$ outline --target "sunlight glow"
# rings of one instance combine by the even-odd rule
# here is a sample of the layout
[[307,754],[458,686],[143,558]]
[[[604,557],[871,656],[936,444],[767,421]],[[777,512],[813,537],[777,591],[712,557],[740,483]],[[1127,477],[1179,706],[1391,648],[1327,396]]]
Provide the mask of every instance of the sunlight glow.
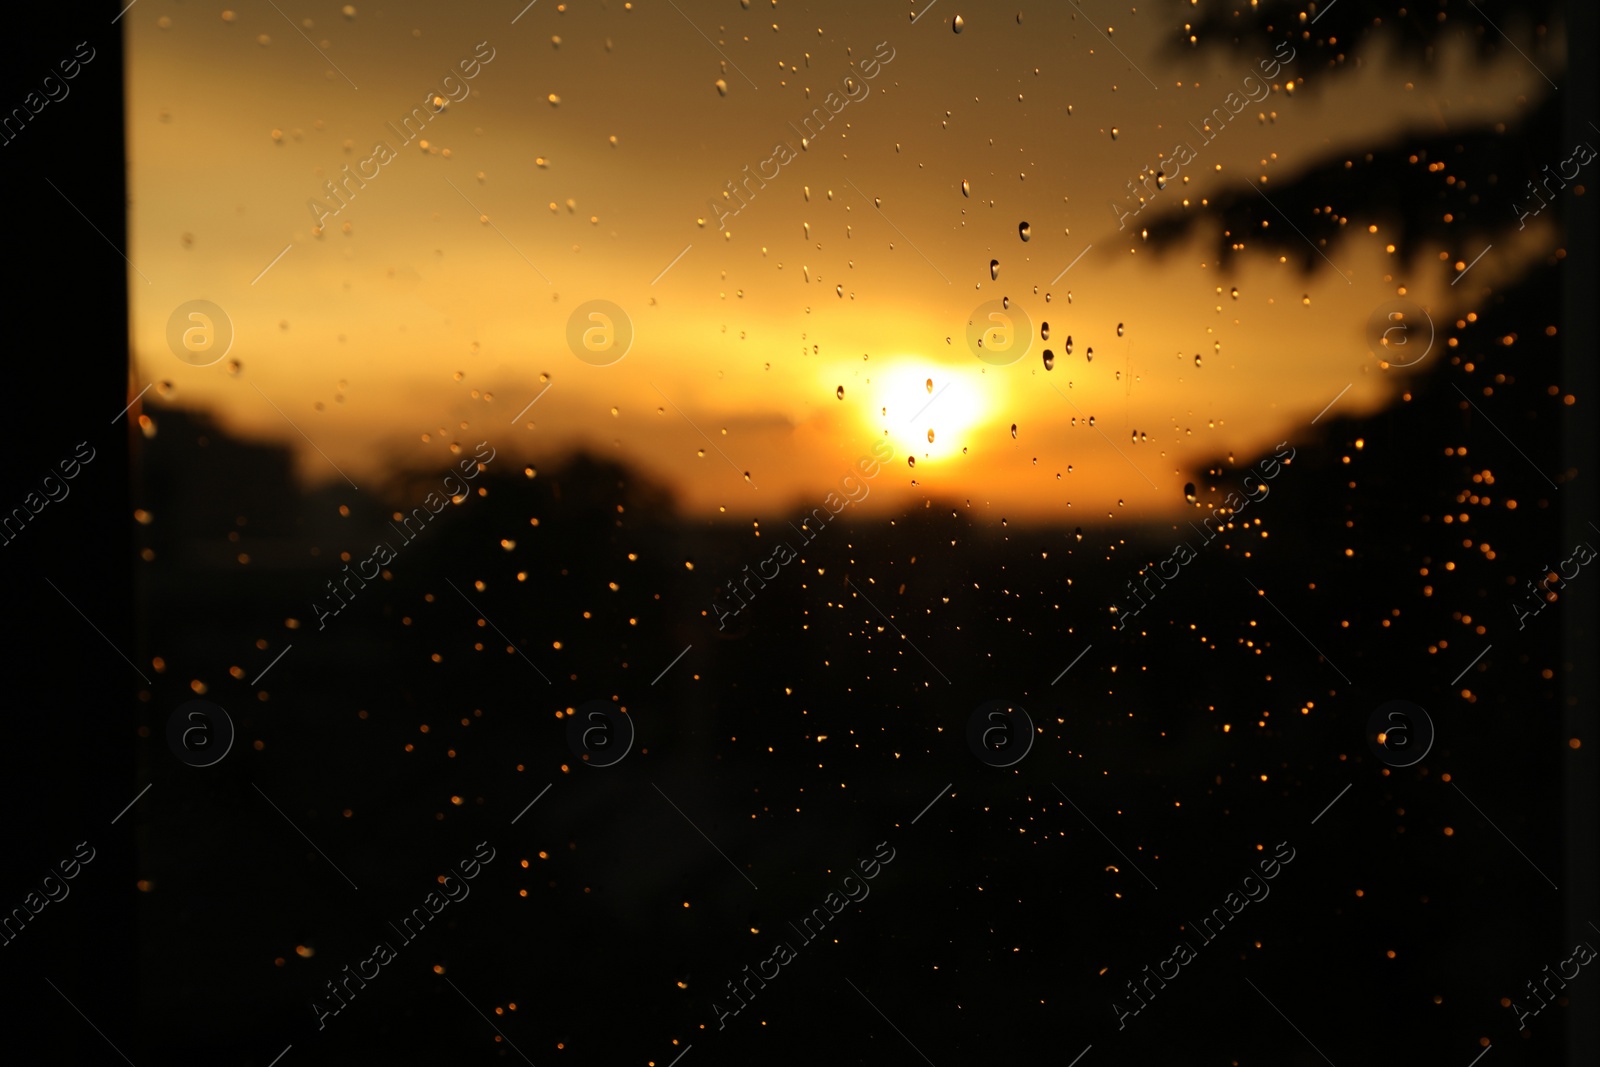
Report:
[[[909,357],[892,363],[886,370],[869,380],[870,418],[879,432],[886,430],[897,453],[932,460],[959,454],[974,430],[987,419],[989,405],[981,375],[973,371],[956,369]],[[930,429],[935,440],[927,440]]]

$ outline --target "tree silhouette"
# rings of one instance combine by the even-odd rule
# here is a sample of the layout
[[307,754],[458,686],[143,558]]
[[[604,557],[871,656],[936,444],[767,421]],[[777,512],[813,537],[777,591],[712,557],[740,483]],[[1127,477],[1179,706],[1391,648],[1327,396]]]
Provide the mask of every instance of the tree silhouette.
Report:
[[[1571,152],[1560,140],[1561,102],[1552,82],[1551,92],[1526,104],[1515,123],[1490,123],[1427,137],[1408,129],[1359,155],[1330,154],[1299,176],[1273,185],[1269,201],[1261,191],[1241,184],[1211,197],[1207,211],[1164,206],[1145,227],[1148,240],[1159,248],[1175,249],[1180,239],[1221,220],[1213,241],[1223,263],[1240,250],[1263,249],[1292,259],[1308,272],[1324,263],[1326,254],[1347,227],[1374,224],[1397,236],[1396,252],[1408,266],[1432,247],[1484,246],[1519,230],[1518,205],[1536,204],[1527,186],[1545,181]],[[1294,92],[1315,92],[1361,68],[1363,54],[1374,45],[1390,45],[1399,61],[1425,75],[1437,69],[1441,47],[1455,40],[1468,40],[1481,67],[1519,54],[1548,80],[1561,72],[1543,47],[1551,17],[1562,6],[1550,0],[1524,4],[1492,0],[1462,5],[1439,0],[1399,9],[1367,0],[1312,5],[1307,14],[1275,5],[1245,8],[1218,0],[1174,5],[1195,12],[1168,47],[1176,55],[1202,48],[1230,48],[1263,55],[1285,40],[1296,50]],[[1563,198],[1550,198],[1559,223]],[[1555,192],[1566,184],[1557,177],[1547,188]]]

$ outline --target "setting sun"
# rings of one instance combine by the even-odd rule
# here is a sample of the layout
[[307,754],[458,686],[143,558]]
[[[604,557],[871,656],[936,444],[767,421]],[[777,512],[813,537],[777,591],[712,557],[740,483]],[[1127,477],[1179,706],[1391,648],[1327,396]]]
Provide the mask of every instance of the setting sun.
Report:
[[979,375],[908,358],[891,364],[887,372],[869,379],[870,417],[878,430],[885,431],[898,452],[932,460],[958,453],[968,442],[968,434],[985,419],[985,397]]

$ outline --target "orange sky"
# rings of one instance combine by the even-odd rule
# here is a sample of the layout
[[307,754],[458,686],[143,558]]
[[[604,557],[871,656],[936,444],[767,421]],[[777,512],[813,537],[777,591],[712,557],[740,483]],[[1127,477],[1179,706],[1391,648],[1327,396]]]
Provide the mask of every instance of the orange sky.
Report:
[[[897,457],[874,482],[868,510],[953,498],[1017,518],[1150,517],[1180,508],[1188,470],[1209,457],[1306,437],[1309,420],[1350,383],[1336,410],[1349,415],[1385,404],[1405,379],[1367,354],[1362,323],[1400,285],[1443,326],[1554,238],[1531,224],[1520,247],[1499,246],[1454,290],[1426,258],[1412,276],[1359,221],[1313,275],[1260,255],[1224,275],[1197,245],[1165,256],[1117,224],[1108,202],[1182,140],[1198,153],[1143,216],[1254,181],[1266,192],[1329,153],[1357,153],[1381,134],[1516,117],[1509,100],[1550,90],[1515,54],[1484,75],[1450,54],[1429,80],[1375,57],[1321,94],[1286,80],[1317,73],[1290,61],[1272,91],[1205,142],[1193,129],[1266,57],[1204,54],[1176,65],[1156,48],[1177,25],[1159,3],[1097,28],[1066,4],[1019,3],[1023,18],[939,3],[913,24],[904,8],[649,0],[571,5],[474,4],[303,4],[260,7],[145,0],[127,13],[133,393],[154,380],[170,401],[213,408],[234,432],[295,447],[306,480],[371,479],[395,462],[437,457],[421,435],[480,441],[536,463],[581,446],[649,470],[698,513],[766,517],[818,501],[885,430]],[[1005,297],[1052,333],[1013,366],[987,366],[967,349],[966,324],[979,305]],[[227,360],[205,368],[178,361],[165,341],[173,309],[196,298],[224,307],[237,333]],[[623,307],[635,329],[627,357],[606,367],[580,362],[566,344],[573,309],[599,298]],[[309,203],[346,164],[372,175],[317,235]],[[771,177],[718,234],[706,203],[747,167]],[[851,98],[802,152],[796,125],[849,75]],[[389,128],[432,92],[457,95],[408,145]],[[469,82],[441,80],[475,54],[491,57]],[[868,80],[854,61],[893,54]],[[379,140],[396,150],[392,161],[365,164]],[[768,163],[781,142],[795,158]]]

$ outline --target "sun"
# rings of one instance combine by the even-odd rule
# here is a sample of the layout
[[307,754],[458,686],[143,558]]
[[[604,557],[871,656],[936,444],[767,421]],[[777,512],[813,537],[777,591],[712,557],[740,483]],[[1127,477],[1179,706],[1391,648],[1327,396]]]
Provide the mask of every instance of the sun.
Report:
[[867,387],[871,401],[868,414],[878,433],[887,432],[887,438],[899,454],[913,455],[918,459],[936,460],[959,453],[969,442],[969,432],[984,420],[987,407],[981,377],[923,360],[901,359],[870,377]]

